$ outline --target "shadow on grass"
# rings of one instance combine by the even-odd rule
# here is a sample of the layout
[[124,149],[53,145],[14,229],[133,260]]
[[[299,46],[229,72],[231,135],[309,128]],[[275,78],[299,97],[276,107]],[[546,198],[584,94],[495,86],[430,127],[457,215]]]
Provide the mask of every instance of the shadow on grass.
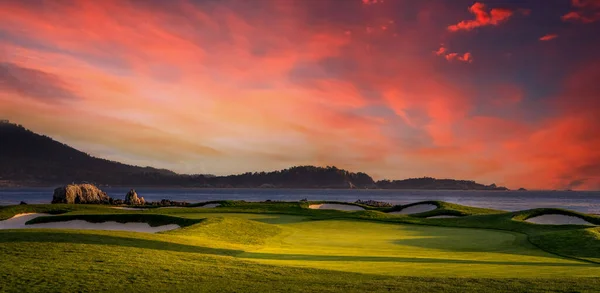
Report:
[[[491,231],[487,230],[444,227],[445,228],[431,227],[429,231],[424,231],[424,227],[405,225],[402,229],[402,233],[409,232],[411,236],[415,236],[418,238],[411,238],[392,240],[393,244],[454,252],[488,252],[509,254],[539,256],[545,253],[527,241],[527,236],[524,234],[506,231]],[[494,234],[494,238],[487,234]],[[437,231],[431,231],[434,229],[441,229]],[[471,233],[466,232],[471,231]]]
[[135,248],[149,249],[178,252],[194,253],[229,256],[234,256],[244,252],[240,250],[222,249],[205,247],[168,242],[156,240],[135,238],[87,233],[80,234],[69,232],[51,231],[53,232],[21,231],[13,231],[0,231],[0,243],[17,243],[21,242],[38,243],[62,243],[85,244],[130,247]]
[[260,253],[252,253],[246,252],[235,256],[244,259],[282,260],[283,261],[319,261],[342,262],[376,262],[419,263],[460,264],[479,265],[504,265],[527,266],[544,266],[577,267],[597,267],[597,265],[586,263],[567,263],[545,262],[529,262],[507,261],[493,261],[473,260],[453,259],[431,258],[398,257],[378,256],[347,256],[325,255],[284,254]]
[[252,220],[269,224],[290,224],[303,222],[308,220],[306,217],[297,216],[283,215],[275,215],[274,217],[256,218],[250,220]]

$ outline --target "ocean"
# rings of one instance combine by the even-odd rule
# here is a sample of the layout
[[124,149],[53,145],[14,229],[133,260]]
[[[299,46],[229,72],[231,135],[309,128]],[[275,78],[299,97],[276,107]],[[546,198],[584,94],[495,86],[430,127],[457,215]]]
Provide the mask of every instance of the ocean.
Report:
[[[194,203],[215,200],[234,200],[257,201],[271,200],[286,201],[297,201],[305,198],[309,200],[325,200],[351,202],[358,200],[374,200],[388,202],[394,204],[405,204],[428,200],[440,200],[464,205],[512,211],[546,207],[568,209],[591,214],[600,214],[600,191],[587,192],[577,191],[442,191],[420,190],[350,190],[328,189],[216,189],[194,188],[140,188],[135,191],[149,201],[157,201],[165,199]],[[7,205],[18,204],[22,201],[32,204],[39,203],[50,203],[54,188],[0,188],[0,205]],[[111,198],[124,198],[129,188],[102,188]]]

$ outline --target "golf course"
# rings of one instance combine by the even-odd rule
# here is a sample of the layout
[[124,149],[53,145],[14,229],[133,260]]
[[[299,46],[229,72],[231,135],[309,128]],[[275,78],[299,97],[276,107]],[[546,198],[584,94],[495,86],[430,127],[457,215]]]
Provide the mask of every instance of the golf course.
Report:
[[[265,202],[217,201],[172,208],[156,207],[137,209],[133,206],[117,208],[107,205],[63,204],[0,206],[0,292],[268,292],[465,292],[599,292],[600,283],[600,217],[561,209],[537,209],[512,212],[471,207],[437,201],[420,202],[402,206],[382,207],[336,202]],[[148,226],[128,231],[132,224]],[[546,220],[545,224],[535,224],[535,218]]]

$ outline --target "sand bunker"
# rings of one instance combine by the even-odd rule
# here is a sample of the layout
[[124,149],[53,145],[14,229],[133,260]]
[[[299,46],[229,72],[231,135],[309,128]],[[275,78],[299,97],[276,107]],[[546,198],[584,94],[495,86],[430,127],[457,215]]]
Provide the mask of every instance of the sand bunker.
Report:
[[61,222],[41,223],[39,224],[25,225],[26,222],[35,218],[42,216],[50,216],[49,214],[32,213],[28,214],[18,214],[11,218],[4,221],[0,221],[0,229],[33,229],[37,228],[60,229],[100,230],[123,231],[153,233],[181,228],[180,226],[175,224],[171,224],[154,227],[152,227],[147,223],[137,223],[133,222],[127,223],[120,223],[112,221],[100,223],[93,223],[81,220],[74,220]]
[[13,217],[3,221],[0,221],[0,229],[17,229],[26,228],[25,223],[30,220],[41,216],[49,216],[49,214],[35,213],[21,213],[23,214],[18,214],[14,216]]
[[457,218],[460,216],[446,215],[440,215],[436,216],[426,217],[427,219],[442,218]]
[[111,207],[115,209],[128,210],[139,211],[144,210],[148,210],[148,208],[143,208],[127,207]]
[[544,215],[533,217],[524,221],[537,224],[556,225],[595,225],[581,218],[574,216],[570,216],[559,214],[548,214]]
[[219,203],[209,203],[211,204],[206,204],[202,206],[198,206],[195,208],[213,208],[221,206]]
[[312,204],[308,206],[311,209],[324,209],[337,210],[350,211],[365,210],[362,207],[353,205],[337,204]]
[[418,204],[416,205],[410,206],[403,209],[399,211],[393,212],[388,213],[390,214],[414,214],[426,212],[431,211],[437,209],[437,206],[432,204]]

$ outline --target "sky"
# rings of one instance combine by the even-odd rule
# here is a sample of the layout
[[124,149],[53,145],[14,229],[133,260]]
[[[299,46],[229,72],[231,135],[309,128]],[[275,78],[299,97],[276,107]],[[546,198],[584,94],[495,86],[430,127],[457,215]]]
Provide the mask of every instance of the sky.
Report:
[[119,0],[87,1],[71,0],[0,0],[0,119],[7,119],[96,156],[131,164],[166,168],[182,173],[228,174],[281,169],[296,165],[335,166],[372,175],[376,179],[399,179],[424,176],[474,180],[487,184],[496,183],[510,188],[596,190],[600,188],[600,0],[505,0],[501,1],[425,0],[211,0],[199,1]]

